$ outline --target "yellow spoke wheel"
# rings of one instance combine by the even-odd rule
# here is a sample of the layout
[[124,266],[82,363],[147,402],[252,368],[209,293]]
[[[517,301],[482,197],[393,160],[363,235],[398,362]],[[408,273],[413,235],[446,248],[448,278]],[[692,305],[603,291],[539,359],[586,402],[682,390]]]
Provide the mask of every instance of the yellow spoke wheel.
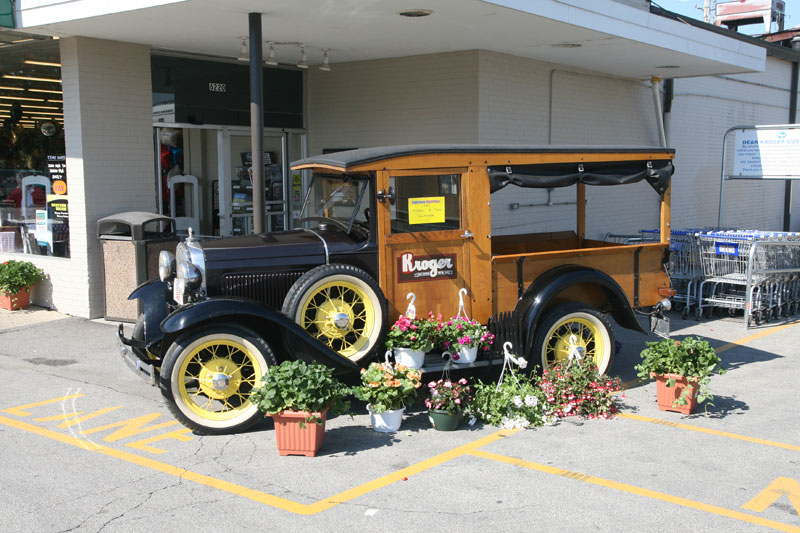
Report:
[[569,361],[571,353],[579,355],[581,361],[593,361],[601,374],[606,372],[613,356],[614,344],[610,324],[601,314],[591,307],[576,303],[558,305],[548,312],[539,324],[534,345],[539,351],[543,368],[551,368],[556,364],[565,364]]
[[187,426],[204,433],[228,433],[244,429],[261,417],[259,411],[249,400],[250,392],[260,385],[261,378],[275,359],[268,345],[252,331],[243,327],[231,324],[183,334],[170,348],[162,365],[162,389],[169,401],[170,410]]
[[350,265],[324,265],[311,270],[299,278],[287,295],[282,310],[314,338],[341,356],[357,362],[372,354],[378,342],[386,320],[386,304],[375,281],[363,271]]

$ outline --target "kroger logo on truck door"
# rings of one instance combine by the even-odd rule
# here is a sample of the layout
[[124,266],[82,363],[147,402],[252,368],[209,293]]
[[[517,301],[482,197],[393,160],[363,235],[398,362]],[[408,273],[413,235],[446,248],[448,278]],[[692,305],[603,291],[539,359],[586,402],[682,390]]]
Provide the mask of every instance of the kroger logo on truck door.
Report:
[[453,279],[457,277],[456,260],[456,254],[442,254],[423,256],[415,256],[410,252],[405,252],[398,257],[398,282],[431,281],[442,279]]

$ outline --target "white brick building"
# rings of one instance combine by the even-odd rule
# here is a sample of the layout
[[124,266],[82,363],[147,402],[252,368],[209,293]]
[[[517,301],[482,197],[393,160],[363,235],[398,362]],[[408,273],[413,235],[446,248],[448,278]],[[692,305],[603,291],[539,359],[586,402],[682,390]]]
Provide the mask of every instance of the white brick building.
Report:
[[[765,47],[715,31],[689,26],[649,12],[645,0],[583,2],[444,0],[433,2],[429,18],[402,19],[390,1],[365,2],[360,15],[286,0],[267,2],[236,0],[226,8],[192,0],[126,2],[124,8],[86,1],[71,2],[68,10],[60,1],[17,1],[17,29],[60,37],[69,200],[70,258],[30,256],[51,278],[34,293],[34,301],[77,316],[103,316],[102,258],[95,230],[97,218],[124,211],[157,211],[159,202],[154,125],[185,128],[187,164],[216,184],[203,201],[207,217],[216,201],[230,197],[231,159],[239,156],[236,135],[245,135],[231,125],[203,122],[154,122],[154,85],[172,81],[170,72],[154,74],[152,58],[157,55],[228,62],[239,52],[241,35],[247,34],[247,13],[263,11],[263,41],[274,41],[279,61],[285,66],[296,61],[297,43],[306,44],[312,64],[321,62],[321,49],[331,48],[332,71],[308,70],[304,77],[303,126],[272,131],[292,160],[329,149],[417,143],[474,143],[659,145],[650,76],[675,77],[667,142],[678,151],[672,189],[673,227],[713,226],[717,219],[722,135],[734,124],[788,123],[792,67],[791,50],[782,57],[768,56]],[[524,192],[509,187],[492,197],[493,233],[571,229],[575,214],[573,190]],[[597,238],[608,232],[628,233],[657,225],[657,199],[646,184],[619,187],[588,190],[588,237]],[[725,224],[779,230],[783,222],[784,183],[728,183]],[[528,207],[549,201],[559,205]],[[18,257],[0,252],[0,259]]]

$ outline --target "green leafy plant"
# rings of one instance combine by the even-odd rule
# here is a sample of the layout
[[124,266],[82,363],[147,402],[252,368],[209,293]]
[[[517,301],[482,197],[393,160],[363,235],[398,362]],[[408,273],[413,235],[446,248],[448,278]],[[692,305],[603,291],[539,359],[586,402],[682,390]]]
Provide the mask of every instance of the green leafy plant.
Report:
[[10,260],[0,264],[0,292],[4,292],[12,295],[24,290],[29,291],[31,286],[45,278],[45,273],[30,262]]
[[262,378],[261,386],[251,392],[249,399],[258,409],[266,414],[274,414],[284,411],[302,411],[311,413],[304,421],[322,424],[322,418],[313,414],[327,409],[333,414],[349,412],[349,402],[346,398],[350,395],[351,389],[332,376],[333,370],[319,363],[307,363],[300,360],[288,361],[288,360],[269,368]]
[[443,378],[436,381],[432,381],[428,383],[428,397],[425,401],[425,405],[430,409],[434,410],[445,411],[451,414],[459,413],[467,409],[472,398],[472,390],[466,378],[462,378],[457,381]]
[[401,365],[393,365],[389,363],[375,363],[370,363],[369,368],[361,370],[361,377],[362,385],[355,388],[354,393],[357,398],[370,404],[374,412],[379,414],[389,410],[397,410],[413,402],[421,385],[421,372]]
[[543,371],[540,383],[540,387],[546,395],[545,400],[554,416],[558,417],[583,416],[589,418],[600,418],[609,419],[614,417],[618,410],[614,400],[613,394],[620,391],[620,379],[598,374],[596,365],[591,360],[584,360],[579,364],[575,362],[571,364],[557,364],[552,369]]
[[479,382],[475,386],[475,394],[470,406],[470,413],[491,425],[506,428],[521,428],[538,427],[553,420],[545,400],[545,394],[539,386],[535,373],[525,374],[514,367],[506,372],[503,380],[500,384]]
[[391,327],[387,334],[385,344],[387,349],[400,348],[406,348],[423,351],[430,351],[433,347],[433,342],[431,334],[434,329],[429,320],[417,318],[410,318],[405,315],[400,315],[398,319]]
[[[723,375],[726,371],[721,365],[721,360],[707,341],[697,337],[687,337],[680,341],[673,339],[666,339],[656,342],[648,342],[646,347],[640,354],[642,359],[641,363],[635,366],[639,378],[643,380],[650,380],[657,375],[674,374],[686,377],[691,386],[698,388],[697,399],[698,403],[707,402],[711,404],[713,398],[708,388],[711,375],[716,371]],[[691,393],[690,387],[686,387],[674,404],[685,406]],[[674,387],[676,382],[674,378],[669,378],[665,384],[669,387]]]

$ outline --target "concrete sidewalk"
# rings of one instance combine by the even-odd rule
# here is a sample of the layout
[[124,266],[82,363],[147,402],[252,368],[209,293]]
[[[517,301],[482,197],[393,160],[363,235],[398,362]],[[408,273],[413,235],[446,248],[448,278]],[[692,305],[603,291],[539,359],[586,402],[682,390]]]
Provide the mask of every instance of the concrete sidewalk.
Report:
[[0,331],[8,329],[12,329],[33,324],[37,324],[51,321],[64,319],[69,317],[69,315],[62,314],[52,310],[32,305],[28,308],[23,310],[9,311],[4,309],[0,309]]

